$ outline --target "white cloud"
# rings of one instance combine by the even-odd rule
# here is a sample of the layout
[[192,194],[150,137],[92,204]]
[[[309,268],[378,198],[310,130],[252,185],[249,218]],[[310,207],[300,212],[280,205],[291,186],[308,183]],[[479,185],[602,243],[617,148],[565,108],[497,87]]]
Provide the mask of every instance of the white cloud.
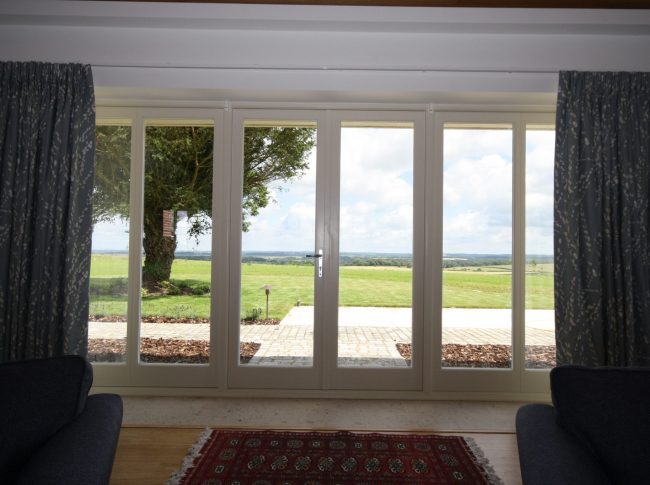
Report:
[[555,133],[552,131],[528,131],[526,142],[526,167],[527,189],[529,191],[539,190],[552,194],[553,184],[553,176],[555,149]]
[[303,235],[307,233],[314,234],[315,220],[315,209],[314,205],[310,205],[303,202],[299,202],[290,207],[287,214],[282,217],[281,224],[283,231],[287,232],[294,235]]
[[512,188],[512,164],[497,155],[491,154],[478,159],[461,158],[455,162],[446,163],[447,169],[444,173],[444,222],[443,226],[444,249],[445,253],[501,253],[506,254],[511,252]]
[[553,240],[554,166],[555,132],[547,130],[528,130],[526,139],[526,254],[553,254]]
[[92,251],[127,251],[129,243],[129,222],[127,218],[126,220],[116,217],[108,221],[100,222],[94,225],[92,236]]
[[374,205],[363,203],[341,207],[340,226],[340,252],[393,252],[410,253],[412,249],[412,205],[405,205],[393,207],[388,210]]
[[459,213],[448,221],[445,222],[445,232],[450,236],[467,234],[471,235],[473,231],[486,227],[486,222],[485,215],[479,211],[465,211]]
[[277,205],[277,209],[273,211],[264,210],[260,211],[260,215],[254,219],[249,232],[242,234],[242,247],[244,251],[263,251],[267,250],[274,251],[310,251],[314,248],[315,228],[315,205],[305,202],[298,202],[288,205],[286,199],[280,198]]
[[367,224],[371,219],[371,215],[376,208],[373,204],[369,204],[365,202],[358,202],[353,204],[342,206],[340,210],[340,229],[341,239],[354,240],[376,237],[376,234],[368,234],[369,229]]
[[356,166],[364,170],[376,170],[391,173],[398,173],[404,170],[404,160],[413,160],[413,129],[381,128],[342,128],[341,133],[342,168],[349,166]]
[[488,211],[469,211],[461,212],[450,218],[444,220],[443,251],[447,253],[511,254],[512,238],[511,226],[507,225],[494,224]]
[[472,159],[481,158],[488,154],[498,154],[505,158],[511,158],[512,142],[512,131],[508,129],[446,129],[444,132],[444,156],[445,160],[455,160],[462,157]]
[[[512,139],[509,131],[491,130],[447,130],[445,134],[444,195],[444,221],[443,246],[446,253],[456,252],[509,254],[512,250],[512,165],[511,161]],[[553,254],[553,177],[554,131],[540,131],[527,132],[526,161],[526,249],[528,254]]]
[[548,193],[534,192],[526,194],[526,225],[543,227],[552,226],[553,222],[553,195]]
[[343,196],[352,196],[356,193],[365,200],[380,206],[392,206],[412,203],[413,131],[408,129],[374,128],[343,128],[341,136],[341,192]]
[[405,204],[412,203],[413,193],[411,180],[407,181],[402,178],[400,173],[385,171],[381,171],[376,169],[368,170],[362,170],[359,166],[346,169],[341,174],[341,191],[342,197],[362,197],[366,200],[379,206],[383,206],[388,207]]
[[446,160],[444,175],[444,203],[447,209],[454,211],[456,207],[475,208],[489,208],[491,212],[498,212],[511,211],[512,203],[512,163],[495,154],[489,154],[475,159],[465,157],[452,161]]
[[500,130],[445,130],[444,162],[443,217],[443,249],[445,253],[487,253],[510,254],[512,245],[512,163],[511,154],[512,140],[510,131]]
[[376,128],[346,128],[342,130],[341,151],[341,166],[340,251],[345,252],[412,252],[412,215],[413,194],[412,181],[413,159],[413,131],[406,129]]
[[[412,130],[396,129],[367,129],[347,128],[342,131],[340,230],[342,251],[372,251],[411,252],[412,212]],[[312,153],[310,167],[305,176],[287,183],[272,184],[273,196],[276,203],[262,210],[252,221],[250,232],[243,235],[243,250],[283,250],[287,251],[312,250],[314,243],[316,163]]]
[[552,227],[526,227],[526,254],[547,255],[552,255],[554,251],[553,248],[553,228]]

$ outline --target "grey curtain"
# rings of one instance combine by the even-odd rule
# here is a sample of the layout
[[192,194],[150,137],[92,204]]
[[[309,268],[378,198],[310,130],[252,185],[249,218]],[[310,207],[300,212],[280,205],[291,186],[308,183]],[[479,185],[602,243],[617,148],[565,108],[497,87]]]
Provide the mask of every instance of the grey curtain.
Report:
[[555,176],[555,280],[557,364],[569,364],[627,366],[650,366],[650,73],[599,73],[561,72],[557,105]]
[[94,171],[95,129],[94,91],[90,65],[0,62],[0,361],[34,358],[66,354],[86,355],[87,341],[88,290],[91,241],[91,201]]

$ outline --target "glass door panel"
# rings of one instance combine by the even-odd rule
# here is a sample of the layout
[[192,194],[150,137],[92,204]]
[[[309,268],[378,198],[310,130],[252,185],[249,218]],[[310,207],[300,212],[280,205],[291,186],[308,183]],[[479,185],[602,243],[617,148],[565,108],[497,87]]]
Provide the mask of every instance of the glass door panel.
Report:
[[243,152],[241,266],[239,333],[239,365],[249,367],[313,367],[314,361],[314,284],[317,268],[322,265],[322,256],[315,257],[316,211],[316,123],[305,121],[246,120],[244,124]]
[[413,216],[414,123],[379,123],[345,122],[341,124],[338,313],[338,366],[357,368],[409,368],[412,362]]
[[142,363],[187,364],[205,364],[209,363],[210,335],[210,311],[212,240],[212,215],[214,127],[214,120],[174,120],[157,119],[145,121],[144,198],[143,225],[143,253],[139,355]]
[[549,369],[555,366],[554,276],[553,242],[554,168],[555,133],[553,125],[528,125],[526,132],[526,259],[525,282],[525,360],[527,369]]
[[458,123],[445,123],[443,133],[443,205],[442,366],[459,368],[512,368],[512,212],[512,191],[513,169],[512,161],[513,131],[511,125],[470,125]]
[[128,288],[129,250],[129,205],[131,150],[131,120],[99,120],[97,121],[96,136],[95,179],[93,193],[93,225],[89,296],[90,300],[88,332],[88,359],[92,362],[126,363],[126,355]]

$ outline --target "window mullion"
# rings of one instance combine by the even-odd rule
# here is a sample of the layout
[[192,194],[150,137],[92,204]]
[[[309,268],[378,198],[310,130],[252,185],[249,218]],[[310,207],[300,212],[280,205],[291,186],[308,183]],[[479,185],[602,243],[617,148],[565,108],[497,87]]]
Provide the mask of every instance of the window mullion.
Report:
[[513,270],[512,305],[512,319],[513,323],[512,334],[512,343],[513,369],[518,373],[524,369],[524,324],[525,302],[525,176],[525,126],[521,114],[514,123],[513,144],[513,250],[512,266]]
[[144,197],[144,136],[143,119],[138,109],[134,119],[131,143],[131,169],[130,202],[129,253],[128,309],[127,324],[127,365],[131,368],[137,365],[139,356],[139,347],[141,303],[140,299],[141,289],[142,255],[142,232]]

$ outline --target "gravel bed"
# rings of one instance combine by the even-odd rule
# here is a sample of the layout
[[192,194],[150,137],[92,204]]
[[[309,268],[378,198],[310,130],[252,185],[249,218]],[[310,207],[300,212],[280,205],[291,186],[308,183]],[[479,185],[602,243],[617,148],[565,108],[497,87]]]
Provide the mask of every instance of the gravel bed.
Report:
[[[443,367],[501,368],[511,368],[511,347],[507,345],[498,345],[486,344],[482,345],[462,344],[444,344],[442,348],[442,361]],[[555,346],[526,346],[526,367],[541,369],[555,367]],[[401,356],[410,364],[412,352],[411,344],[401,343],[396,343],[396,347]]]
[[[201,340],[159,339],[141,338],[140,358],[142,362],[151,363],[181,363],[206,364],[209,360],[209,342]],[[126,343],[124,339],[90,339],[88,343],[88,359],[92,362],[121,362],[125,361]],[[253,342],[240,342],[240,363],[248,363],[259,349],[261,344]]]
[[[206,318],[177,318],[161,316],[144,316],[140,319],[144,323],[171,323],[194,324],[203,324],[210,323],[210,320]],[[112,323],[117,322],[125,322],[127,317],[121,316],[95,316],[91,315],[88,321],[99,322],[108,322]],[[281,321],[278,319],[268,318],[270,319],[246,320],[241,320],[240,325],[278,325]]]
[[[195,340],[142,338],[140,352],[141,362],[152,363],[181,363],[204,364],[209,362],[209,342],[202,340]],[[444,344],[442,350],[443,367],[502,368],[511,368],[511,347],[506,345],[478,345]],[[88,357],[91,362],[123,362],[125,358],[126,343],[124,339],[90,339],[88,343]],[[526,346],[526,367],[540,369],[555,367],[555,346]],[[248,363],[259,349],[261,345],[255,342],[240,342],[240,363]],[[412,351],[411,344],[395,343],[397,350],[410,366]]]

